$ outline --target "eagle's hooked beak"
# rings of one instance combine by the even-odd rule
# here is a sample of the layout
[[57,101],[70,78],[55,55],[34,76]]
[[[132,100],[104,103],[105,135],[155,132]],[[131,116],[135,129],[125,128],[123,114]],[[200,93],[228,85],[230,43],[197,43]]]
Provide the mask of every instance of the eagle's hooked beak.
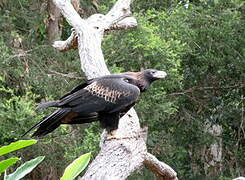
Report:
[[167,73],[163,71],[156,71],[153,75],[154,78],[161,79],[165,78],[167,75]]

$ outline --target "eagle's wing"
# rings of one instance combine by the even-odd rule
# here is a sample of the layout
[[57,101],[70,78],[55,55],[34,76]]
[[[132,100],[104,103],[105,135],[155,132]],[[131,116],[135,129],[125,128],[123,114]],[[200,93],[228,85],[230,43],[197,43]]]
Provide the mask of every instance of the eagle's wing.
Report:
[[69,92],[68,92],[61,97],[60,99],[62,99],[80,90],[84,88],[90,84],[89,80],[88,82],[86,82],[75,87]]
[[[70,91],[63,95],[60,99],[62,99],[82,89],[89,85],[91,82],[92,84],[93,79],[92,79],[90,80],[89,80],[86,82],[75,87]],[[51,102],[46,102],[41,104],[36,107],[37,110],[41,110],[48,107],[56,107],[57,105],[57,101],[49,101]]]
[[111,75],[98,78],[96,78],[88,84],[84,84],[77,87],[68,93],[57,101],[49,102],[39,106],[40,108],[51,107],[56,107],[60,108],[48,116],[28,130],[25,134],[34,128],[38,128],[37,131],[32,136],[43,136],[57,128],[62,123],[68,124],[77,123],[77,122],[82,123],[91,122],[97,119],[97,113],[100,113],[99,117],[101,121],[105,124],[105,127],[109,127],[113,129],[117,128],[120,113],[122,112],[125,113],[135,102],[140,94],[139,88],[132,83],[134,79],[131,79],[130,77],[122,75]]
[[56,107],[71,108],[75,112],[82,112],[86,113],[93,112],[105,111],[111,113],[118,111],[122,109],[135,102],[139,96],[140,92],[138,87],[130,83],[131,79],[127,76],[112,75],[108,76],[102,77],[95,80],[84,88],[74,92],[62,98],[57,102]]

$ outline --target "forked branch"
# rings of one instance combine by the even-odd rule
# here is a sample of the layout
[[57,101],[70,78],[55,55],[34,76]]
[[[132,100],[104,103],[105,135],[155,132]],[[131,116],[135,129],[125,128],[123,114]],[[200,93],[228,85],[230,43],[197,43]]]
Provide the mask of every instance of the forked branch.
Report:
[[[100,144],[101,149],[99,153],[89,166],[88,169],[82,179],[89,180],[117,180],[125,179],[135,171],[140,169],[145,164],[155,171],[162,177],[166,179],[172,179],[176,178],[176,173],[167,165],[159,161],[152,155],[150,156],[147,152],[146,143],[147,131],[140,128],[139,119],[133,108],[129,110],[129,112],[120,119],[118,128],[116,134],[117,138],[109,140],[107,140],[107,131],[103,132]],[[136,27],[137,23],[135,18],[131,17],[130,6],[132,0],[118,0],[107,15],[97,14],[91,16],[85,20],[81,18],[72,6],[69,0],[53,0],[63,15],[74,29],[74,31],[66,41],[55,42],[55,48],[63,51],[74,47],[74,43],[77,43],[81,64],[81,68],[85,75],[89,79],[104,75],[109,74],[108,68],[105,63],[103,54],[101,48],[101,44],[104,34],[112,30],[125,29]],[[157,163],[153,166],[154,162],[158,162]]]
[[[77,37],[76,30],[80,23],[82,23],[85,25],[87,24],[88,25],[100,34],[101,38],[103,38],[103,35],[108,33],[113,30],[129,29],[134,28],[137,26],[137,22],[135,18],[131,16],[130,6],[129,6],[131,1],[129,0],[119,0],[113,7],[106,15],[100,14],[95,14],[91,16],[87,19],[83,20],[79,20],[78,13],[75,17],[74,15],[74,21],[70,18],[67,19],[70,25],[74,27],[74,28],[70,36],[67,40],[63,41],[55,41],[52,46],[60,51],[66,51],[72,49],[76,49],[78,45],[77,41]],[[69,5],[65,5],[61,2],[56,4],[60,7],[61,6],[65,9],[70,8],[70,6]],[[68,13],[63,14],[66,18],[66,14],[70,13],[70,14],[74,13],[73,9],[66,12]],[[78,23],[75,21],[81,21]]]

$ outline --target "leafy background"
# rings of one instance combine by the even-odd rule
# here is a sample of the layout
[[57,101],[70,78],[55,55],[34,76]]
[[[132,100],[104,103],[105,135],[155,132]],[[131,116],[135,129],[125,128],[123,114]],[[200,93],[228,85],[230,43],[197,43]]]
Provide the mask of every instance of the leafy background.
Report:
[[[110,33],[103,41],[103,50],[106,61],[112,73],[128,71],[138,71],[142,68],[153,68],[166,71],[168,75],[166,80],[154,83],[150,90],[143,95],[140,102],[136,106],[142,126],[147,125],[149,129],[148,142],[148,150],[177,171],[180,179],[217,179],[224,180],[240,176],[245,174],[244,143],[244,115],[245,43],[244,2],[240,0],[168,0],[164,1],[152,0],[135,0],[132,9],[139,25],[136,29]],[[44,101],[56,99],[76,85],[84,81],[84,76],[80,69],[79,59],[77,51],[70,51],[62,53],[55,50],[48,44],[47,29],[47,18],[46,1],[42,0],[1,0],[0,5],[0,78],[0,144],[4,145],[16,140],[30,127],[50,111],[39,112],[35,111],[36,105]],[[86,125],[62,126],[53,133],[38,141],[36,145],[16,152],[24,160],[39,156],[46,156],[45,161],[29,175],[27,179],[43,179],[49,177],[55,179],[61,176],[66,166],[80,155],[91,151],[94,158],[98,152],[101,129],[97,123]],[[115,0],[94,1],[84,0],[80,2],[83,9],[83,18],[97,12],[106,13],[115,2]],[[215,166],[208,166],[211,157],[208,150],[211,145],[218,142],[222,148],[222,161],[216,162]],[[154,177],[148,169],[144,169],[132,175],[129,179],[153,179]],[[222,135],[216,138],[206,130],[207,124],[222,126]],[[63,20],[62,38],[67,38],[70,33],[70,26]],[[68,78],[53,72],[69,73],[78,78]],[[208,90],[199,89],[208,86]]]

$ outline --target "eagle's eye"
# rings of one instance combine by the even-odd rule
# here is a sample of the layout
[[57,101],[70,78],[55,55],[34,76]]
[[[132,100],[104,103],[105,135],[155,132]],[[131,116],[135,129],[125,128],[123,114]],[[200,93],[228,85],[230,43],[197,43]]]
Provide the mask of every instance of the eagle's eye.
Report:
[[123,79],[124,81],[128,83],[130,81],[127,79]]
[[150,74],[153,75],[157,72],[155,71],[150,71]]

